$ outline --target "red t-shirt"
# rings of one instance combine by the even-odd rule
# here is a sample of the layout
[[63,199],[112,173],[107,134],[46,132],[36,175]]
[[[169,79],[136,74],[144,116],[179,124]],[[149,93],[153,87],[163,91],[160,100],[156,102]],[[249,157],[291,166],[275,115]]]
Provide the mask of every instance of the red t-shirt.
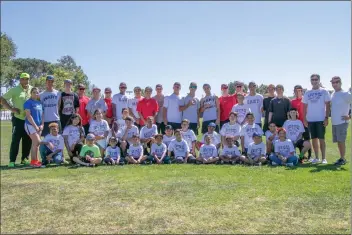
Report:
[[106,116],[107,118],[111,118],[113,117],[112,104],[112,99],[110,98],[104,98],[104,100],[107,106]]
[[[144,119],[145,119],[149,116],[153,116],[159,111],[159,107],[157,101],[153,98],[148,98],[150,99],[145,98],[141,100],[140,100],[137,105],[137,111],[141,113]],[[143,126],[144,124],[144,123],[141,119],[140,121],[140,125]]]
[[299,116],[298,119],[302,121],[303,123],[304,119],[303,114],[304,104],[302,102],[302,98],[297,98],[292,100],[291,101],[291,106],[292,108],[296,108],[298,112]]
[[87,109],[86,111],[86,107],[90,99],[86,96],[83,96],[79,98],[79,105],[80,103],[78,114],[81,116],[82,120],[82,125],[85,125],[89,123],[89,119]]
[[224,97],[225,96],[221,96],[219,99],[220,107],[220,121],[224,121],[229,119],[229,115],[231,111],[233,106],[236,104],[237,104],[237,99],[235,95],[231,95]]

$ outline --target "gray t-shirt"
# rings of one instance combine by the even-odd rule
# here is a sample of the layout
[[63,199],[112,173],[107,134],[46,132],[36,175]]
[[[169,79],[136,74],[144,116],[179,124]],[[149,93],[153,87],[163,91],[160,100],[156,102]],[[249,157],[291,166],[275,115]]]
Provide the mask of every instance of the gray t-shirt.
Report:
[[205,96],[202,100],[202,105],[211,105],[206,109],[204,110],[203,115],[203,121],[217,120],[217,112],[216,101],[216,97],[215,95],[211,95],[209,96]]
[[156,122],[158,123],[162,123],[163,121],[163,113],[164,99],[164,95],[160,96],[162,97],[155,96],[153,97],[157,102],[159,107],[159,111],[156,117]]
[[58,111],[59,107],[58,108],[58,103],[60,99],[61,93],[57,90],[54,89],[52,92],[46,91],[42,92],[40,95],[40,100],[43,106],[43,116],[44,122],[49,122],[56,121],[60,120]]
[[188,94],[187,96],[182,98],[180,102],[180,106],[184,106],[188,104],[190,100],[194,99],[193,100],[194,104],[190,106],[185,110],[182,113],[182,119],[187,119],[192,123],[198,123],[198,111],[200,107],[200,102],[198,98],[194,97],[193,97]]
[[99,100],[95,100],[93,97],[92,99],[90,99],[86,107],[86,109],[89,113],[91,117],[92,115],[93,117],[95,110],[100,109],[104,112],[108,111],[107,110],[107,106],[104,100],[105,99],[100,98]]

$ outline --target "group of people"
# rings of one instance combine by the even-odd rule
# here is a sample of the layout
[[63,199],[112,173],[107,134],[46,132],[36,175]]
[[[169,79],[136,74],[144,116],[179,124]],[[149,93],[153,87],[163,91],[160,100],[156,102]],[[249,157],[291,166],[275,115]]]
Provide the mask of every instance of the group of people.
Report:
[[[29,165],[33,167],[46,167],[48,163],[69,164],[65,159],[63,151],[66,148],[71,164],[93,167],[102,163],[109,164],[132,164],[191,163],[204,164],[219,163],[259,165],[264,164],[293,166],[307,159],[312,162],[326,164],[325,130],[331,114],[333,141],[337,143],[340,155],[336,165],[346,165],[345,147],[348,125],[351,115],[352,93],[341,89],[342,81],[337,75],[330,80],[334,90],[332,95],[321,86],[320,77],[317,73],[310,76],[312,88],[303,94],[303,88],[299,84],[294,87],[295,98],[291,100],[283,95],[285,88],[281,85],[269,85],[267,98],[256,92],[257,86],[255,82],[248,83],[249,93],[244,93],[244,84],[240,82],[235,83],[236,92],[230,96],[228,84],[221,84],[222,95],[218,97],[212,94],[210,84],[203,84],[205,96],[201,99],[196,98],[197,83],[191,82],[189,86],[189,93],[184,97],[180,97],[181,83],[175,82],[173,86],[173,93],[167,96],[163,95],[163,88],[161,84],[156,85],[156,95],[152,98],[153,88],[148,86],[144,90],[144,97],[140,87],[134,87],[134,98],[127,98],[126,93],[127,85],[122,81],[119,86],[119,93],[112,96],[112,88],[105,88],[103,97],[100,88],[93,87],[91,99],[85,95],[86,86],[78,83],[77,94],[73,91],[73,84],[71,80],[64,80],[64,91],[55,90],[55,77],[51,75],[46,76],[46,89],[40,93],[39,89],[29,85],[30,74],[22,73],[20,77],[20,84],[10,90],[0,98],[1,104],[13,113],[12,124],[12,137],[9,167],[14,167],[19,149],[19,144],[22,139],[22,153],[21,164]],[[198,142],[197,137],[201,125],[202,138]],[[316,156],[311,158],[311,145]],[[30,152],[31,161],[27,160]],[[262,126],[262,115],[265,121]],[[296,148],[300,150],[296,156]],[[40,162],[38,154],[42,157]]]

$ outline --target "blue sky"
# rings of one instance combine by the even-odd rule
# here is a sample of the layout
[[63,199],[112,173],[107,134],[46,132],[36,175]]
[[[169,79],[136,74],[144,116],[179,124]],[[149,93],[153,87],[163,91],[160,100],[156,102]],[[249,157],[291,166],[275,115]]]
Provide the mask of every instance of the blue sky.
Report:
[[91,81],[101,87],[109,86],[117,93],[119,82],[125,81],[130,89],[137,85],[143,87],[163,83],[165,93],[171,93],[173,81],[181,81],[183,94],[187,93],[189,82],[194,81],[198,83],[197,97],[202,95],[201,85],[206,82],[210,84],[214,93],[220,94],[220,84],[236,80],[241,80],[247,83],[252,80],[261,83],[283,84],[286,89],[286,94],[290,96],[294,85],[299,84],[310,88],[309,76],[313,73],[319,73],[325,86],[331,90],[330,77],[337,75],[342,77],[345,89],[351,87],[351,2],[137,2],[1,2],[1,29],[13,38],[18,47],[18,57],[38,58],[53,62],[63,55],[70,55],[81,65]]

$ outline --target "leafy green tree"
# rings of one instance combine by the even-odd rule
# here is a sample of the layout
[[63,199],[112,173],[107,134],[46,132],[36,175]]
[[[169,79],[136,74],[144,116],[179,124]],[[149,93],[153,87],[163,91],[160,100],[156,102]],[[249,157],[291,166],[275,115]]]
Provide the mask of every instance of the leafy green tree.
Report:
[[13,59],[14,59],[17,53],[17,49],[16,45],[12,39],[13,38],[9,37],[6,33],[1,32],[1,59],[0,63],[1,67],[0,72],[0,85],[3,86],[8,87],[11,85],[12,81],[16,76],[18,72],[15,67],[13,63]]
[[31,77],[31,79],[35,79],[39,78],[48,74],[52,74],[55,67],[53,64],[44,60],[33,58],[18,58],[13,60],[14,64],[19,71],[28,73]]

